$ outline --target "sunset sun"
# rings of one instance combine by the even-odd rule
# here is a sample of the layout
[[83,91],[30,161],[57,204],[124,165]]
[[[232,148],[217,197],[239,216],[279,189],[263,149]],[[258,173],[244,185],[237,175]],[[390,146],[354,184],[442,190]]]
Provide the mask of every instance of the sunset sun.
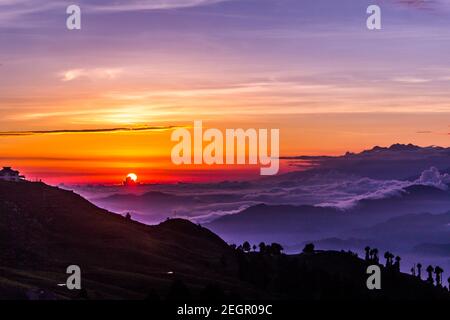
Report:
[[138,178],[136,174],[134,173],[129,173],[127,176],[127,178],[131,179],[133,182],[136,182]]

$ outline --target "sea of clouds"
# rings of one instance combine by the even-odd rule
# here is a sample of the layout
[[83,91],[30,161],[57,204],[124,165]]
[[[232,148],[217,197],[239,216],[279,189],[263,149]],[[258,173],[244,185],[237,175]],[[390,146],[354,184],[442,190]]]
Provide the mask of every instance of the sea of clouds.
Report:
[[[337,171],[331,171],[311,173],[299,173],[294,180],[291,175],[282,176],[275,179],[268,179],[249,182],[237,182],[164,184],[144,185],[131,190],[120,186],[79,186],[71,188],[95,203],[101,203],[101,207],[120,213],[129,212],[133,213],[137,220],[147,223],[157,223],[169,217],[187,218],[200,223],[209,222],[223,215],[234,214],[251,206],[262,203],[269,204],[310,205],[334,207],[344,210],[348,210],[364,199],[381,199],[394,196],[401,196],[407,187],[414,185],[424,185],[447,190],[450,183],[450,174],[440,173],[435,166],[423,171],[418,178],[412,181],[404,180],[380,180],[341,173]],[[148,198],[136,211],[135,204],[135,198],[129,202],[129,208],[126,201],[119,211],[114,205],[109,205],[108,196],[131,193],[144,197],[147,192],[161,192],[168,196],[161,199]]]

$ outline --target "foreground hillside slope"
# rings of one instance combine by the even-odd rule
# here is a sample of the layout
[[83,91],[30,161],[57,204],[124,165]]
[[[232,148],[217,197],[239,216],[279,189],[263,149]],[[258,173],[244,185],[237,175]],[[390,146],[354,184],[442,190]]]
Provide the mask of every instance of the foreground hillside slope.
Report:
[[[16,183],[0,182],[0,263],[2,270],[0,277],[4,286],[25,288],[36,286],[53,290],[59,295],[66,297],[69,291],[58,287],[56,283],[65,283],[67,265],[80,265],[83,273],[84,287],[89,288],[101,298],[141,298],[154,289],[166,289],[176,276],[198,285],[203,285],[210,281],[225,281],[230,287],[234,285],[232,279],[227,279],[228,274],[232,275],[236,273],[233,252],[226,243],[208,230],[183,220],[170,220],[158,226],[148,226],[128,220],[123,217],[98,208],[76,194],[39,183]],[[224,266],[224,261],[229,261],[228,265]]]
[[[0,299],[166,299],[182,298],[203,299],[207,298],[250,299],[375,299],[407,299],[444,298],[449,297],[446,290],[434,287],[410,276],[385,270],[383,276],[385,289],[377,292],[369,292],[365,285],[365,275],[366,262],[349,253],[337,252],[317,252],[290,256],[278,253],[262,252],[245,253],[228,245],[216,235],[208,230],[185,220],[173,219],[156,226],[147,226],[99,208],[74,193],[39,183],[24,182],[18,183],[0,182]],[[71,291],[57,284],[65,284],[68,275],[64,272],[69,265],[79,265],[82,272],[82,290]]]

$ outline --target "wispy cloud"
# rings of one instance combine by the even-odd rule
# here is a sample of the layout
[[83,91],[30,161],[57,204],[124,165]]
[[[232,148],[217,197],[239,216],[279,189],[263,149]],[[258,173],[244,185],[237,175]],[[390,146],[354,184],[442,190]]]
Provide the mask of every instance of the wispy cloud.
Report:
[[24,27],[28,25],[27,19],[23,19],[23,17],[28,15],[50,11],[59,8],[63,8],[64,4],[60,1],[28,0],[0,0],[0,27],[5,26]]
[[294,82],[280,81],[261,81],[259,82],[248,82],[224,84],[220,86],[209,86],[199,87],[182,90],[171,90],[147,91],[123,93],[119,92],[112,92],[105,94],[105,97],[117,100],[141,100],[156,97],[179,97],[184,98],[197,97],[232,96],[250,94],[266,94],[270,92],[283,92],[283,93],[304,91],[321,93],[322,94],[324,90],[332,91],[334,89],[338,91],[342,89],[333,84],[307,84]]
[[427,83],[432,81],[432,79],[429,79],[417,77],[398,77],[393,79],[394,82],[396,82],[410,84],[418,84]]
[[131,127],[109,128],[104,128],[82,129],[77,130],[71,129],[49,130],[25,131],[6,131],[0,132],[0,136],[27,136],[32,135],[55,134],[66,134],[89,133],[102,133],[125,132],[131,132],[154,131],[169,130],[175,128],[175,126],[142,126],[138,127]]
[[85,69],[82,68],[78,69],[72,69],[61,72],[60,75],[62,81],[71,81],[80,78],[84,77],[92,79],[113,79],[119,76],[123,71],[122,69],[118,68],[103,68]]
[[[164,10],[186,8],[209,5],[232,0],[142,0],[128,0],[106,1],[96,1],[96,4],[92,4],[92,1],[84,0],[79,0],[75,3],[80,6],[84,12],[98,12],[100,13],[130,11],[157,10]],[[52,10],[65,8],[69,4],[58,0],[0,0],[0,26],[13,25],[12,23],[22,20],[23,16],[50,11]],[[19,27],[20,25],[14,25]]]
[[408,7],[420,10],[434,11],[441,10],[446,10],[450,9],[450,6],[447,0],[393,0],[394,3]]
[[395,82],[407,84],[421,84],[433,82],[443,82],[450,81],[450,77],[449,76],[445,76],[433,75],[428,74],[428,76],[420,77],[422,76],[404,76],[396,77],[392,79],[391,80]]
[[98,11],[102,12],[113,11],[130,11],[153,10],[164,10],[171,9],[186,8],[200,6],[210,5],[222,2],[229,1],[231,0],[173,0],[169,1],[165,0],[148,0],[144,1],[128,0],[121,0],[99,5],[90,5],[89,8]]

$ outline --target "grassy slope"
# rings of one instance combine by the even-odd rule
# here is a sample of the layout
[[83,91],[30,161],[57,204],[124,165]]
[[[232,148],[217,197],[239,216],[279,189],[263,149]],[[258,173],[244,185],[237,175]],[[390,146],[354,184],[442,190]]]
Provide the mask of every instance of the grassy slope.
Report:
[[[2,270],[0,278],[1,287],[16,287],[18,281],[21,286],[48,288],[63,297],[71,297],[66,289],[57,287],[56,283],[64,283],[66,278],[65,269],[69,264],[78,264],[83,270],[83,286],[97,296],[107,298],[143,298],[150,290],[165,291],[175,277],[180,277],[195,287],[214,281],[224,281],[227,287],[239,286],[239,282],[228,277],[236,273],[236,265],[233,253],[224,241],[207,230],[184,220],[171,220],[156,226],[148,226],[127,220],[122,217],[98,208],[74,193],[38,183],[14,183],[0,182],[0,266]],[[175,274],[169,275],[169,270]]]

